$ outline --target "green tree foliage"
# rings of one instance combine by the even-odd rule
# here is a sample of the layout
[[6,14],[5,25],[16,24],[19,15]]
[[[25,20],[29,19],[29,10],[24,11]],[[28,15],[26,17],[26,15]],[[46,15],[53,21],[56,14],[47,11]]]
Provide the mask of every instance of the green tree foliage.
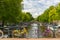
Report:
[[28,12],[25,14],[29,16],[29,21],[35,20],[34,19],[30,13]]
[[60,2],[58,5],[54,7],[55,6],[50,6],[49,8],[45,10],[43,14],[42,14],[37,17],[37,21],[43,22],[47,22],[50,23],[54,21],[55,20],[60,20]]
[[0,20],[1,20],[4,26],[5,21],[6,22],[11,22],[11,23],[15,22],[16,24],[18,17],[21,13],[22,8],[21,5],[22,0],[0,0]]
[[30,13],[28,12],[25,13],[24,11],[21,15],[20,20],[23,22],[28,22],[33,20],[34,19]]
[[56,7],[56,11],[58,14],[58,20],[60,20],[60,2]]
[[54,20],[58,20],[58,13],[56,12],[56,8],[54,7],[55,8],[51,8],[53,9],[49,11],[49,22],[53,22]]
[[49,9],[45,10],[43,14],[38,16],[37,19],[37,21],[42,22],[48,22],[49,16],[49,10],[47,10]]

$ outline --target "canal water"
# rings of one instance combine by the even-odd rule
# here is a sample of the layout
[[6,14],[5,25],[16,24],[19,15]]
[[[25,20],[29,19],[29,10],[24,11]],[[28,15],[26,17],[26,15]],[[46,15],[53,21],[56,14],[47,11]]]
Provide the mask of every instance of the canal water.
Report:
[[39,25],[35,23],[34,23],[32,24],[31,25],[31,29],[29,31],[27,38],[41,38],[42,37],[41,33],[39,29]]

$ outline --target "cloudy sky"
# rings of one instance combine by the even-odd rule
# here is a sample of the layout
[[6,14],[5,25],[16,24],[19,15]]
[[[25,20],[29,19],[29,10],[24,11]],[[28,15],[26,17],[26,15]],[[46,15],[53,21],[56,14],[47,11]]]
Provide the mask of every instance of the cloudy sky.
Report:
[[48,8],[50,7],[48,6],[55,5],[60,2],[60,0],[24,0],[23,4],[24,2],[24,10],[22,11],[29,12],[30,12],[34,18],[38,16],[39,15],[41,15],[44,11],[45,10]]

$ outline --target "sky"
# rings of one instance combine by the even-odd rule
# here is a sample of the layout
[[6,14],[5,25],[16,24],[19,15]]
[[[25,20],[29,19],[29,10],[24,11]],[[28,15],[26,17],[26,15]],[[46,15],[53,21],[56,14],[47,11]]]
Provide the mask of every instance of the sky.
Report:
[[52,5],[55,5],[59,3],[60,1],[60,0],[23,0],[24,7],[23,11],[26,12],[30,12],[34,18],[35,18],[40,15],[48,8]]

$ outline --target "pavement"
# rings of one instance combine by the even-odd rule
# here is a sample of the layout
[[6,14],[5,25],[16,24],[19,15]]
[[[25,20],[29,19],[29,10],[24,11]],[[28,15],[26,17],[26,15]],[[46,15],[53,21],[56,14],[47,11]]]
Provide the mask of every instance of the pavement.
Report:
[[60,40],[60,38],[2,38],[4,39],[0,39],[1,40]]

